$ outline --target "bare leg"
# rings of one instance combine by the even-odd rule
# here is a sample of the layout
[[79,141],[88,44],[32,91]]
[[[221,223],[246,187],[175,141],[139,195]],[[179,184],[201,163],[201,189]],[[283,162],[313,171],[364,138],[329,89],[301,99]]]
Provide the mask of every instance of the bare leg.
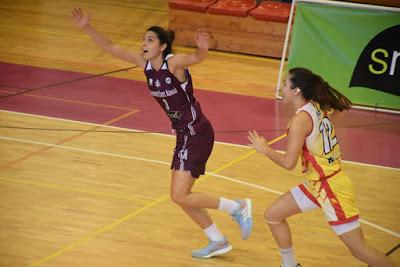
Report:
[[171,198],[176,204],[180,205],[187,215],[191,217],[203,230],[213,223],[208,213],[205,208],[217,209],[219,204],[219,198],[203,193],[192,192],[191,190],[195,181],[195,180],[191,175],[189,171],[181,171],[173,170],[172,173],[171,187],[170,190]]
[[268,223],[270,229],[278,245],[281,249],[292,248],[292,239],[290,229],[285,219],[293,215],[301,212],[300,208],[297,205],[291,193],[287,192],[278,198],[265,212],[264,216]]
[[365,242],[361,227],[355,229],[341,235],[339,237],[342,241],[349,249],[354,257],[355,257],[361,261],[367,263],[370,267],[380,266],[378,267],[394,266],[390,259],[382,253],[371,247]]
[[219,198],[214,197],[203,193],[194,193],[191,191],[195,180],[191,175],[189,171],[181,171],[173,170],[172,175],[170,192],[171,198],[174,202],[180,206],[189,217],[200,226],[209,239],[209,243],[206,247],[198,249],[192,251],[192,257],[197,258],[207,258],[224,254],[230,251],[232,247],[227,240],[213,223],[211,218],[205,208],[212,208],[217,209],[219,204]]

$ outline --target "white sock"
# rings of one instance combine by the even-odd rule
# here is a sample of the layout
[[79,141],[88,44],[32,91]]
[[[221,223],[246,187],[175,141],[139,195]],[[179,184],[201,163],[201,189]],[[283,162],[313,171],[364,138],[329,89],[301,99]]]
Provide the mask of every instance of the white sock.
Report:
[[214,223],[208,227],[202,230],[204,231],[204,232],[210,240],[215,241],[220,241],[224,239],[224,237],[220,231],[219,230],[215,223]]
[[292,247],[285,249],[280,249],[281,254],[282,258],[283,264],[284,267],[296,267],[297,263],[297,262],[295,259],[294,252]]
[[228,199],[226,199],[222,197],[220,197],[220,199],[218,209],[219,210],[225,211],[229,213],[230,214],[234,211],[239,208],[239,204],[235,201]]

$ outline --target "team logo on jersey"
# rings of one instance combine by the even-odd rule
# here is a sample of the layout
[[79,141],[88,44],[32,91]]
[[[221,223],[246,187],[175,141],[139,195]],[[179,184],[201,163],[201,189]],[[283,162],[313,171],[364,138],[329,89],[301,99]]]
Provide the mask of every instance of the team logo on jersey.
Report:
[[167,84],[171,84],[171,82],[172,82],[170,77],[167,77],[165,80],[165,81]]
[[161,85],[160,81],[157,79],[155,82],[156,87],[159,88]]
[[152,86],[153,84],[153,79],[151,77],[149,80],[149,85]]
[[168,110],[166,111],[168,116],[171,120],[172,122],[176,122],[180,119],[181,115],[181,112],[179,111],[170,111]]

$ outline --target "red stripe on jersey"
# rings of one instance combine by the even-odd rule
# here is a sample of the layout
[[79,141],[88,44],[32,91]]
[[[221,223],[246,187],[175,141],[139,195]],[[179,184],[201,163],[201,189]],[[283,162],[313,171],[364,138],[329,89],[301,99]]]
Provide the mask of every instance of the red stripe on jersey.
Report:
[[314,203],[318,206],[321,207],[321,206],[317,200],[306,188],[303,184],[300,184],[299,187],[302,192]]
[[342,221],[346,220],[346,217],[344,212],[338,200],[330,187],[330,186],[326,179],[322,180],[321,181],[321,187],[324,189],[331,204],[333,206],[338,219],[338,221]]
[[320,165],[319,166],[313,155],[311,155],[307,149],[306,144],[304,144],[303,149],[303,156],[305,160],[311,163],[314,169],[318,172],[320,179],[324,178],[325,176],[324,172]]
[[337,174],[342,170],[340,169],[338,169],[338,170],[329,175],[324,177],[323,179],[327,179],[332,177]]
[[339,225],[351,222],[359,219],[359,215],[355,215],[355,216],[342,220],[336,221],[329,221],[328,223],[331,225]]

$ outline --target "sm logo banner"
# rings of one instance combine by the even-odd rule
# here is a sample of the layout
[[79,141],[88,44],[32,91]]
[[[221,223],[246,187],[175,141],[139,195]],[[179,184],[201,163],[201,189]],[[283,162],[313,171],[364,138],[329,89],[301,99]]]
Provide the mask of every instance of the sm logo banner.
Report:
[[310,0],[297,0],[296,10],[290,44],[290,51],[287,65],[287,69],[295,67],[305,67],[320,75],[334,87],[347,97],[356,105],[372,107],[382,109],[400,110],[400,8],[379,7],[334,1],[319,1],[315,3]]
[[350,82],[349,87],[359,86],[368,88],[399,96],[400,96],[400,25],[396,25],[385,30],[376,35],[366,46],[359,57]]

